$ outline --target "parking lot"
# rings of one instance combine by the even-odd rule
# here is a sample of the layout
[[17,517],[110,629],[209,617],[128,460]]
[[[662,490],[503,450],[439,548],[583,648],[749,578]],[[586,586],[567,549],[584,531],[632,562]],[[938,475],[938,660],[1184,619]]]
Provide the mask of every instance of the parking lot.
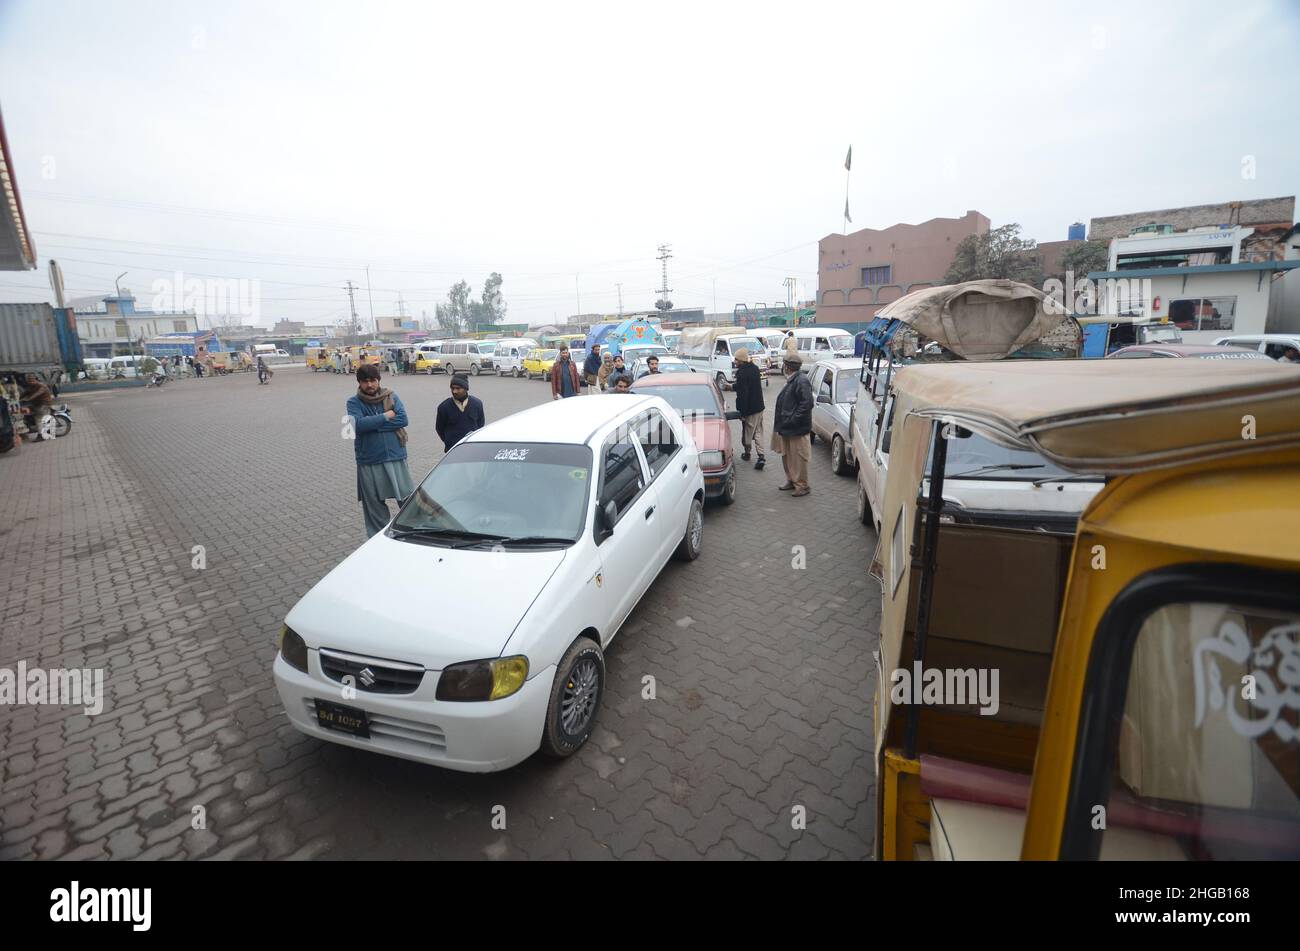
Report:
[[[591,743],[565,762],[532,759],[502,774],[465,775],[315,741],[293,731],[282,711],[269,673],[281,620],[299,597],[364,539],[351,445],[341,435],[345,400],[356,388],[349,378],[285,367],[264,387],[250,374],[66,396],[76,420],[70,437],[0,456],[0,550],[6,570],[0,594],[0,666],[104,668],[108,700],[98,717],[70,707],[12,706],[0,712],[0,858],[104,858],[866,858],[872,851],[871,699],[880,589],[866,575],[876,538],[855,520],[854,480],[832,475],[825,445],[813,445],[812,496],[796,500],[775,488],[784,480],[777,455],[760,474],[742,462],[737,504],[707,509],[702,557],[692,564],[669,563],[608,650],[608,688]],[[408,406],[411,472],[418,480],[442,454],[432,423],[449,381],[440,375],[387,379]],[[548,383],[481,376],[470,381],[491,421],[550,398]],[[431,608],[475,624],[474,609],[451,592],[429,591]],[[780,383],[774,378],[765,393],[769,421]],[[645,677],[654,677],[655,699],[643,699]]]

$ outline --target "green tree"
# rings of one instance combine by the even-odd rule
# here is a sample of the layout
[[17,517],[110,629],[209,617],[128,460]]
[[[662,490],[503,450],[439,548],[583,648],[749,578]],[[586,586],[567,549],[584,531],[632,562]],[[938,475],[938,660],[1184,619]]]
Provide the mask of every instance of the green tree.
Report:
[[1061,255],[1061,273],[1055,276],[1064,281],[1066,271],[1073,271],[1075,283],[1079,283],[1091,272],[1109,270],[1109,242],[1102,240],[1089,240],[1071,247]]
[[471,320],[474,302],[471,301],[471,289],[468,283],[461,279],[449,289],[447,301],[436,305],[435,318],[440,328],[454,335],[460,335]]
[[492,272],[486,281],[483,288],[481,305],[485,318],[485,322],[496,324],[503,322],[507,308],[501,289],[503,279],[500,273]]
[[976,280],[1002,278],[1031,284],[1038,287],[1042,281],[1042,270],[1035,240],[1020,238],[1020,224],[1011,223],[992,230],[982,235],[968,235],[957,247],[953,262],[944,276],[944,282],[950,284]]

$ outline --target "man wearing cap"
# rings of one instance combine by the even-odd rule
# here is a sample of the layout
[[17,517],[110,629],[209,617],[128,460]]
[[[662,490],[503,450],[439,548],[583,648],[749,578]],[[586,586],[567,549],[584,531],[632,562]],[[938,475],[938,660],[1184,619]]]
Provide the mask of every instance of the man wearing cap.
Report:
[[773,435],[771,448],[782,455],[782,460],[787,482],[778,488],[782,491],[793,490],[792,497],[807,496],[810,492],[808,481],[808,465],[811,455],[811,422],[814,400],[810,381],[801,371],[802,359],[796,354],[787,354],[782,363],[787,382],[777,397],[774,414]]
[[450,385],[451,396],[440,404],[437,410],[435,428],[444,445],[444,452],[448,451],[461,440],[474,431],[485,426],[485,415],[483,403],[480,399],[469,395],[468,377],[458,374],[453,376]]
[[570,357],[570,352],[567,345],[562,344],[559,349],[559,359],[552,365],[551,376],[551,381],[553,400],[580,395],[580,381],[578,368],[576,364]]
[[761,374],[751,359],[747,348],[739,347],[734,354],[736,364],[735,381],[733,387],[736,394],[736,410],[741,414],[742,430],[741,440],[743,449],[741,460],[748,461],[751,457],[751,445],[757,452],[756,470],[762,470],[765,465],[765,455],[762,447],[764,403],[762,395]]

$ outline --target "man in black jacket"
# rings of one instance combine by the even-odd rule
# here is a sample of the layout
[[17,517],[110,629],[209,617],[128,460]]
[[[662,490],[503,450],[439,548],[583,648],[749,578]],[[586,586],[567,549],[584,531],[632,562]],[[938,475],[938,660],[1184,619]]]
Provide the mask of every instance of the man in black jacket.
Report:
[[801,371],[802,360],[798,355],[786,353],[782,368],[788,382],[777,397],[774,416],[774,432],[771,449],[781,454],[787,482],[778,488],[782,491],[794,490],[791,497],[807,496],[810,492],[808,481],[808,465],[811,455],[811,422],[814,400],[810,382]]
[[461,375],[454,375],[450,387],[451,396],[439,405],[436,416],[435,430],[444,443],[444,452],[448,451],[463,438],[486,424],[483,401],[469,395],[468,379]]
[[743,449],[741,460],[748,461],[751,456],[751,444],[757,452],[756,470],[762,470],[765,465],[765,457],[762,445],[764,403],[762,395],[761,374],[751,359],[747,349],[741,346],[734,354],[736,365],[734,388],[736,395],[736,410],[741,414],[742,430],[741,440]]

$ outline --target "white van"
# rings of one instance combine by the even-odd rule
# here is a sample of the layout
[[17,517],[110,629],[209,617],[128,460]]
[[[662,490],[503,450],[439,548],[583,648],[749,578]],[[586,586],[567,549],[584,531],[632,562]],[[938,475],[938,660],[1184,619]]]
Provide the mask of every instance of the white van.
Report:
[[126,355],[111,358],[107,363],[106,371],[108,378],[135,378],[143,375],[140,367],[147,359],[159,363],[161,358],[144,355]]
[[738,327],[684,328],[678,341],[678,354],[685,363],[697,372],[709,373],[720,389],[735,383],[735,367],[734,352],[744,347],[761,373],[766,372],[768,365],[766,349],[752,333]]
[[444,369],[449,375],[464,371],[476,376],[484,369],[491,369],[493,365],[492,346],[481,347],[479,340],[454,340],[443,342],[441,350]]
[[515,338],[497,341],[493,356],[493,364],[498,376],[510,375],[521,378],[524,374],[523,362],[528,352],[537,347],[539,343],[531,338]]
[[807,373],[818,361],[841,358],[850,358],[854,356],[854,337],[843,329],[831,327],[801,327],[793,329],[802,363],[802,371]]
[[107,378],[111,358],[83,358],[84,372],[84,378],[89,379],[103,379]]

